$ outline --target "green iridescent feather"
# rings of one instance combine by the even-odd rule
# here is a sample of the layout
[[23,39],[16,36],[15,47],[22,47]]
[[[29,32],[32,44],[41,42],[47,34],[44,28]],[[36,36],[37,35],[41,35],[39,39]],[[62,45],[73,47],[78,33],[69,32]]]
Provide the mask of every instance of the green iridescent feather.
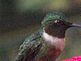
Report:
[[30,60],[35,61],[33,60],[38,60],[36,59],[44,55],[47,50],[48,45],[47,47],[46,42],[45,44],[41,36],[41,31],[40,30],[36,32],[32,34],[32,35],[25,39],[24,43],[20,46],[19,52],[17,57],[16,60],[17,61],[22,61],[20,60],[24,59],[25,55],[30,53],[31,52],[30,49],[35,53],[36,53],[34,57],[31,59],[29,59],[30,54],[28,57],[28,61]]
[[43,22],[42,20],[42,24],[43,26],[48,25],[49,22],[52,21],[56,20],[57,19],[61,20],[65,20],[65,18],[66,18],[64,14],[57,11],[55,12],[51,12],[49,13],[45,16]]

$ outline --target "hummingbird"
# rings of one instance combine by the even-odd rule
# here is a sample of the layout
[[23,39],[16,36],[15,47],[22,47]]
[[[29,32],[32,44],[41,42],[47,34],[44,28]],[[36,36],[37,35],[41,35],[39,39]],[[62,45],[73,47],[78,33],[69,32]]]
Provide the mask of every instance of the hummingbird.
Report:
[[55,12],[51,12],[47,14],[46,15],[41,23],[41,26],[36,32],[32,33],[29,37],[27,37],[23,43],[23,45],[22,43],[19,49],[18,55],[17,56],[16,61],[56,61],[59,56],[63,50],[65,45],[65,33],[68,28],[73,27],[81,27],[81,25],[72,23],[67,21],[66,22],[66,18],[64,14],[63,13]]

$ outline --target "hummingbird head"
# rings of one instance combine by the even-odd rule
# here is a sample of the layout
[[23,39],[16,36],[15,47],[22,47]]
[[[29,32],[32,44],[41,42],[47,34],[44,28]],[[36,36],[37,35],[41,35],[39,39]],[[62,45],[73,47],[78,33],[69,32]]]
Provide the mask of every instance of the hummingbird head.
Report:
[[56,12],[52,12],[47,14],[42,22],[42,26],[44,31],[50,35],[55,36],[59,38],[64,38],[65,36],[65,32],[68,28],[73,27],[81,27],[81,25],[74,24],[66,21],[66,18],[64,14],[62,13]]
[[49,13],[45,16],[43,22],[42,20],[42,25],[45,26],[49,25],[50,23],[54,23],[54,21],[57,22],[56,20],[64,20],[65,19],[65,15],[62,13],[56,12],[53,12]]

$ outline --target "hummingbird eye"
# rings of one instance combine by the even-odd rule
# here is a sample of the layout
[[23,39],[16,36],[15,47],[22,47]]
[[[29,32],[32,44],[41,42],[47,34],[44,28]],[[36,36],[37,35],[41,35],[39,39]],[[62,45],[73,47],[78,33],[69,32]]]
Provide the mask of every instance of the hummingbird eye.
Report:
[[55,20],[54,23],[59,23],[59,20]]

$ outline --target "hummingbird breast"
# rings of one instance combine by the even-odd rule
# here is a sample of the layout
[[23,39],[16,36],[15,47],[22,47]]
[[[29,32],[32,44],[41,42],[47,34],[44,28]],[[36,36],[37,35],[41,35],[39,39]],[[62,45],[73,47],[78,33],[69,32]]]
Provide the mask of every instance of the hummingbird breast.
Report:
[[48,50],[46,54],[38,60],[36,61],[56,61],[57,58],[60,54],[64,48],[64,39],[60,39],[52,36],[48,34],[45,32],[43,34],[43,38],[45,42],[48,46]]

